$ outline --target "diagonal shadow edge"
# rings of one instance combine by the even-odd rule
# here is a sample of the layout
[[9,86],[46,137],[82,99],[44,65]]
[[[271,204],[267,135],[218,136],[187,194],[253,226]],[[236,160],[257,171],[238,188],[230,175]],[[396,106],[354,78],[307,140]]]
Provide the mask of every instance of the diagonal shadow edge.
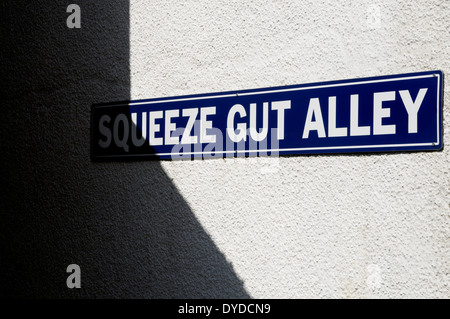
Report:
[[[25,6],[2,4],[2,37],[6,42],[1,51],[7,62],[1,67],[6,81],[4,89],[8,97],[4,106],[1,126],[3,153],[1,160],[2,185],[0,198],[4,219],[1,226],[0,293],[4,298],[249,298],[241,280],[201,225],[191,209],[157,161],[121,162],[92,162],[89,157],[90,139],[90,104],[101,101],[130,99],[130,1],[116,1],[105,3],[78,1],[82,16],[82,29],[68,29],[65,24],[69,2],[55,3],[36,1]],[[66,285],[66,267],[74,262],[81,267],[81,289],[69,289]]]

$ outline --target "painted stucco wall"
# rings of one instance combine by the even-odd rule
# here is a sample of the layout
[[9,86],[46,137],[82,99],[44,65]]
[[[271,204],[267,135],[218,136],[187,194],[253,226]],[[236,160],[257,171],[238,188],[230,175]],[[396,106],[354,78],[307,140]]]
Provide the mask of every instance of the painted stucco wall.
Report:
[[[278,159],[236,159],[183,162],[163,162],[162,166],[207,232],[232,264],[248,293],[256,298],[349,297],[450,297],[450,164],[449,147],[440,152],[424,153],[282,157]],[[161,1],[149,6],[145,1],[132,1],[130,13],[130,68],[131,95],[133,99],[256,88],[439,69],[448,74],[450,66],[450,2],[442,1],[226,1]],[[449,140],[449,93],[447,85],[444,106],[444,142]]]
[[[1,5],[2,59],[2,89],[8,97],[2,105],[1,134],[1,203],[2,217],[0,237],[1,295],[10,297],[113,298],[336,298],[405,297],[450,298],[450,217],[449,88],[444,86],[444,147],[443,151],[386,154],[298,156],[276,158],[220,159],[186,161],[90,162],[90,111],[91,103],[276,86],[440,69],[447,75],[450,71],[450,5],[449,1],[119,1],[79,1],[21,1]],[[82,289],[66,288],[66,266],[76,262],[82,270]],[[82,29],[68,29],[66,8],[71,2],[81,5]]]

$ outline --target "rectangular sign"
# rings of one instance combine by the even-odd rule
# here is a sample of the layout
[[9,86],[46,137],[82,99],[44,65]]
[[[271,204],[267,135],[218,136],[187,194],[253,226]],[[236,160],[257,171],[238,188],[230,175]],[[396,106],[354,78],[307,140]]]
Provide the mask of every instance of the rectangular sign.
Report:
[[92,105],[91,114],[92,129],[91,142],[91,156],[93,160],[137,158],[162,159],[179,159],[246,156],[273,156],[289,154],[304,154],[438,150],[442,149],[442,105],[443,73],[438,71],[416,73],[268,88],[152,99]]

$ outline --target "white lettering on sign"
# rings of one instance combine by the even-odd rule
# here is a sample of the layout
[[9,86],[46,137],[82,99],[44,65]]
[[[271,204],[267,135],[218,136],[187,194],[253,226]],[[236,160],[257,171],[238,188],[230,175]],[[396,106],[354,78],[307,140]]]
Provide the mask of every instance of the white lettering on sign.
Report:
[[145,112],[142,112],[142,124],[141,129],[142,135],[140,139],[137,138],[137,118],[137,113],[133,113],[131,114],[132,122],[136,123],[133,127],[132,132],[132,141],[135,146],[139,147],[143,145],[146,139],[146,135],[147,131],[146,126],[147,128],[147,117],[145,116]]
[[383,108],[383,102],[391,101],[395,101],[395,91],[390,91],[388,92],[380,92],[374,93],[373,118],[373,134],[376,135],[395,134],[396,130],[395,124],[389,125],[382,125],[383,118],[389,118],[391,113],[390,112],[390,108],[387,107]]
[[[359,94],[353,94],[347,99],[338,98],[334,96],[328,96],[325,101],[315,97],[309,98],[303,127],[295,129],[297,139],[307,139],[313,136],[320,138],[332,138],[396,134],[397,128],[391,115],[392,108],[400,105],[393,103],[399,96],[408,117],[408,134],[418,133],[419,112],[427,92],[428,88],[420,88],[414,99],[409,90],[378,92],[373,92],[373,102],[371,110],[364,104],[364,112],[372,112],[373,118],[371,125],[361,125],[360,120],[361,107]],[[102,115],[97,123],[100,136],[97,142],[101,148],[109,148],[114,141],[115,146],[128,152],[131,145],[135,147],[141,147],[148,138],[148,144],[153,146],[168,145],[207,143],[214,144],[222,141],[223,135],[217,133],[217,129],[214,125],[216,110],[215,106],[205,107],[151,111],[145,112],[131,112],[131,118],[122,113],[117,115],[113,118],[109,115]],[[292,108],[305,106],[293,105],[291,100],[282,100],[259,103],[237,104],[232,105],[226,116],[226,134],[233,143],[245,142],[249,139],[252,143],[266,141],[270,128],[271,136],[277,140],[284,140],[286,136],[285,127],[285,120]],[[339,111],[349,117],[346,123],[337,123]],[[323,110],[327,110],[327,125],[324,124]],[[199,130],[194,129],[195,121],[199,121]],[[185,127],[180,127],[180,118],[182,118]],[[276,123],[276,127],[270,127],[269,123]],[[290,128],[290,135],[294,131]],[[298,119],[300,124],[303,119]]]
[[251,103],[250,106],[250,133],[251,137],[253,140],[258,142],[263,140],[267,137],[268,129],[268,102],[264,102],[263,105],[263,124],[262,128],[260,132],[257,132],[256,125],[257,108],[257,104],[255,103]]
[[370,135],[370,126],[359,126],[359,95],[357,94],[353,94],[350,98],[350,136],[365,136]]
[[419,91],[415,101],[413,102],[409,91],[405,90],[399,91],[399,92],[408,114],[408,133],[418,133],[417,121],[418,123],[418,117],[417,115],[426,93],[428,89],[427,88],[423,88],[419,90]]
[[149,126],[150,131],[149,134],[149,141],[150,145],[158,146],[159,145],[163,145],[163,138],[156,138],[155,134],[160,131],[160,124],[156,124],[156,119],[162,119],[163,117],[163,111],[151,111],[153,112],[149,112],[150,121]]
[[179,143],[179,137],[175,137],[171,136],[171,133],[176,130],[176,124],[171,122],[172,118],[177,117],[179,117],[179,111],[180,110],[177,109],[173,110],[166,110],[165,113],[165,144],[168,145],[175,145]]
[[[310,101],[307,113],[306,120],[304,127],[303,135],[303,139],[309,138],[309,131],[317,131],[318,137],[322,138],[326,137],[325,129],[320,105],[319,98],[311,98]],[[314,115],[314,120],[312,119]]]
[[239,130],[239,134],[238,132],[237,134],[234,128],[234,121],[236,113],[238,113],[241,118],[245,117],[247,115],[244,107],[240,104],[235,104],[230,110],[228,114],[227,123],[227,132],[230,138],[233,142],[239,142],[243,140],[246,141],[246,124],[240,122],[237,126],[237,130]]
[[[128,139],[129,135],[129,123],[127,117],[123,114],[119,114],[116,118],[116,119],[114,123],[114,128],[113,132],[115,144],[119,147],[124,149],[126,153],[127,152],[129,151]],[[123,129],[120,128],[122,127]]]
[[287,100],[283,101],[275,101],[271,103],[271,109],[277,111],[277,136],[278,140],[284,140],[285,122],[285,110],[290,109],[291,107],[291,102],[290,100]]
[[215,107],[205,107],[200,109],[200,143],[215,143],[216,139],[215,135],[208,135],[207,133],[207,129],[211,129],[213,128],[211,120],[207,120],[207,116],[209,115],[213,115],[217,112]]
[[329,96],[328,109],[328,125],[329,137],[338,137],[347,136],[347,128],[345,127],[341,127],[339,129],[336,125],[336,98],[335,96],[331,96],[330,98]]
[[198,112],[198,108],[191,108],[189,109],[183,109],[183,117],[189,117],[186,127],[182,136],[181,143],[182,144],[196,144],[198,139],[197,140],[197,136],[192,136],[191,133],[193,129],[196,117],[197,117]]
[[[248,115],[243,105],[239,104],[235,104],[231,108],[228,114],[227,121],[227,133],[229,137],[233,142],[238,143],[242,141],[247,141],[247,123],[240,122],[235,126],[236,114],[239,114],[240,119],[244,119]],[[259,142],[266,139],[269,128],[268,124],[269,122],[269,102],[264,102],[262,105],[262,127],[258,130],[257,126],[258,106],[256,103],[250,103],[250,117],[249,128],[250,136],[253,141]],[[285,101],[274,101],[270,103],[271,107],[271,111],[275,111],[277,115],[277,139],[283,141],[284,137],[285,110],[292,108],[290,99]]]
[[111,130],[104,124],[105,122],[109,124],[110,120],[111,122],[111,117],[107,115],[103,115],[100,119],[99,124],[99,131],[106,139],[107,140],[100,139],[98,142],[100,147],[105,148],[109,147],[111,143]]
[[[373,135],[379,135],[396,134],[396,124],[383,124],[383,120],[389,119],[391,115],[391,109],[387,106],[387,102],[396,101],[396,91],[390,91],[386,92],[375,92],[373,96]],[[311,98],[308,107],[302,138],[307,139],[311,131],[316,131],[319,138],[327,137],[324,124],[319,98]],[[428,88],[421,88],[414,102],[408,90],[399,91],[404,106],[408,114],[408,133],[418,133],[418,112],[426,94]],[[370,135],[371,126],[359,126],[359,95],[355,94],[350,96],[350,136],[361,136]],[[343,137],[347,136],[347,127],[336,127],[336,119],[337,109],[335,96],[328,97],[328,137]]]

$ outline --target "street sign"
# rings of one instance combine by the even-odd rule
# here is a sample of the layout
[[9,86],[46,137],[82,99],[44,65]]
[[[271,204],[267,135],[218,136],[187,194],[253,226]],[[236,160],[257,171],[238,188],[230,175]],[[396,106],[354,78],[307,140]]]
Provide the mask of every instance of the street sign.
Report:
[[182,159],[216,157],[293,155],[298,154],[374,152],[437,150],[442,149],[442,105],[443,73],[438,71],[416,73],[267,88],[141,100],[93,105],[91,112],[92,131],[91,140],[91,156],[93,160],[137,158],[160,159]]

